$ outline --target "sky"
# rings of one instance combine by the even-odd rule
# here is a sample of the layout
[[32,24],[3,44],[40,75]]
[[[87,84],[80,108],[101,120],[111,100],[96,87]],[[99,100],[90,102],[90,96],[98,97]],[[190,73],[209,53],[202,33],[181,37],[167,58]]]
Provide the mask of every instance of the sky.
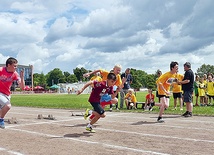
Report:
[[158,69],[164,72],[169,71],[169,65],[171,61],[177,61],[179,64],[179,72],[183,74],[183,63],[190,62],[195,73],[199,67],[204,64],[214,65],[213,61],[214,57],[214,0],[127,0],[8,0],[0,0],[0,63],[3,65],[8,57],[14,57],[18,60],[20,65],[34,65],[34,73],[42,73],[46,74],[55,68],[58,68],[65,72],[73,73],[73,69],[82,67],[88,70],[104,69],[110,71],[115,65],[121,64],[123,73],[127,67],[145,71],[149,74],[154,74]]

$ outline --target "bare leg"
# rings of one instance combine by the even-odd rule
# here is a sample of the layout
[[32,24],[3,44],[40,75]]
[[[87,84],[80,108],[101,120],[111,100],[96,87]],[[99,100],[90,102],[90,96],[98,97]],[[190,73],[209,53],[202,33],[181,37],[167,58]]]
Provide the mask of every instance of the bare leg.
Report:
[[6,104],[0,111],[0,118],[4,118],[7,113],[10,109],[11,108],[11,104]]

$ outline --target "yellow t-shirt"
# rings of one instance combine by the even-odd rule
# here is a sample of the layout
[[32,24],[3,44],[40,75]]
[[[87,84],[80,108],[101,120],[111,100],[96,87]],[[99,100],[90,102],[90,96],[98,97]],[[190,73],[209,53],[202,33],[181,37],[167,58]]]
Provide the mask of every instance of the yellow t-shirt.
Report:
[[158,86],[158,94],[161,95],[167,95],[161,87],[160,85],[164,85],[163,86],[167,92],[168,91],[170,90],[170,86],[174,81],[175,83],[176,74],[172,74],[171,72],[166,72],[166,73],[161,75],[156,82]]
[[[100,70],[100,75],[101,73],[102,79],[103,81],[107,80],[107,75],[108,77],[109,72],[104,70]],[[116,75],[117,79],[115,83],[116,86],[120,86],[122,83],[121,77],[120,74],[118,74]]]
[[[172,83],[172,91],[173,93],[177,93],[184,92],[182,90],[182,86],[177,84],[178,83]],[[177,74],[176,77],[178,80],[178,81],[182,81],[184,76],[183,74]]]
[[136,96],[133,94],[127,93],[125,97],[125,99],[131,100],[129,101],[135,103],[137,102]]
[[213,81],[209,82],[208,80],[207,85],[207,94],[213,96],[214,96],[214,82]]
[[205,92],[206,86],[204,83],[199,83],[199,89],[198,87],[199,96],[205,96]]
[[92,80],[94,81],[95,80],[99,82],[103,80],[102,79],[100,76],[94,76],[89,80],[93,81]]

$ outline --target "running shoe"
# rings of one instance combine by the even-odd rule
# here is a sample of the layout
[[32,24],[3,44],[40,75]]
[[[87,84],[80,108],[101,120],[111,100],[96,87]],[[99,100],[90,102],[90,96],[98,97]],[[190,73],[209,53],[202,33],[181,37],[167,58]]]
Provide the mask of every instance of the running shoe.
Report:
[[4,129],[5,128],[4,119],[1,119],[0,122],[0,128]]
[[187,112],[189,113],[183,117],[192,117],[192,113],[191,112]]
[[84,116],[84,118],[86,121],[89,115],[89,110],[91,109],[86,109]]
[[86,127],[86,130],[91,132],[94,133],[95,133],[95,130],[92,129],[92,127]]
[[164,121],[162,117],[158,117],[157,122],[161,123],[165,122]]
[[173,110],[177,110],[177,107],[174,107],[172,110],[175,111]]
[[182,116],[186,116],[189,112],[187,111],[183,114],[182,115]]

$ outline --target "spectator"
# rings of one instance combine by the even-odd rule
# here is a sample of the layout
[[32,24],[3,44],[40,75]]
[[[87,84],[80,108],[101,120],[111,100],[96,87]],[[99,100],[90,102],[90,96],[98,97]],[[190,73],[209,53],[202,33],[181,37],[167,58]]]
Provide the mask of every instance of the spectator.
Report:
[[154,98],[155,98],[154,94],[152,93],[152,89],[148,89],[148,94],[146,95],[146,99],[145,103],[144,110],[147,110],[152,111],[152,108],[155,104]]
[[209,100],[209,104],[207,105],[211,105],[212,103],[212,98],[214,101],[214,83],[213,79],[211,75],[208,76],[207,89],[207,95]]
[[128,110],[132,108],[133,107],[134,109],[138,109],[136,108],[136,104],[137,100],[136,97],[134,93],[134,90],[132,89],[128,89],[128,93],[126,94],[125,99],[126,106]]
[[[180,108],[181,112],[183,109],[183,105],[182,94],[182,90],[181,85],[178,85],[178,83],[172,83],[172,88],[174,103],[174,108],[171,110],[177,110],[177,99],[179,100]],[[182,80],[184,76],[182,74],[178,74],[178,72],[176,76],[177,80],[181,81]]]
[[[162,72],[159,70],[158,69],[157,76],[158,76],[156,80],[157,82],[158,78],[162,75]],[[158,86],[156,92],[156,96],[158,99],[159,104],[160,102],[160,98],[158,94]]]
[[203,76],[202,78],[199,79],[199,88],[198,89],[200,101],[200,106],[205,106],[206,105],[205,102],[206,102],[205,99],[205,93],[206,87]]
[[199,106],[198,101],[199,92],[198,94],[199,81],[199,77],[200,76],[196,75],[194,83],[194,89],[195,99],[196,97],[195,102],[196,100],[195,106]]
[[133,78],[131,74],[130,73],[130,68],[128,68],[124,71],[126,72],[121,75],[121,79],[126,78],[126,80],[122,89],[121,88],[120,97],[120,108],[123,108],[124,100],[125,95],[128,93],[128,89],[129,89],[132,87],[130,86],[133,80]]
[[187,61],[184,65],[184,70],[185,72],[184,77],[182,81],[178,81],[178,84],[182,84],[182,89],[184,93],[184,101],[186,104],[186,112],[181,116],[188,117],[192,117],[193,104],[192,103],[193,86],[194,80],[194,74],[192,70],[191,69],[191,64],[188,62]]

